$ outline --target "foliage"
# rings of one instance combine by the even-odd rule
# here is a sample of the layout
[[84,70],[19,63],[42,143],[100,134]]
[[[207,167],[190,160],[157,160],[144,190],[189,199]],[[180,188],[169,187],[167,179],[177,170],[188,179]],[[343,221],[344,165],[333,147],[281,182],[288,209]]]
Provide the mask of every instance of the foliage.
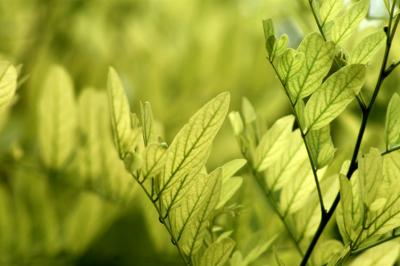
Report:
[[[397,265],[399,260],[399,151],[400,144],[398,74],[400,44],[396,32],[399,22],[399,0],[334,0],[203,1],[111,0],[81,1],[14,0],[0,2],[1,25],[0,34],[0,174],[0,265],[250,265]],[[233,130],[224,123],[227,113]],[[234,146],[234,136],[240,144]]]

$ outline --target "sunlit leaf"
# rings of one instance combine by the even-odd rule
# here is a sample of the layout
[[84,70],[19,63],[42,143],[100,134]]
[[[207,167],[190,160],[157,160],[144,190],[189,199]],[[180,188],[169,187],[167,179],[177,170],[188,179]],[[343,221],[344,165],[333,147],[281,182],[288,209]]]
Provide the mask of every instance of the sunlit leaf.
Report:
[[364,83],[365,69],[365,65],[350,65],[345,67],[344,67],[329,77],[311,97],[307,103],[305,109],[305,123],[308,131],[319,129],[327,125],[344,111],[347,106],[355,97],[359,92]]
[[321,36],[315,32],[306,36],[301,43],[297,50],[305,55],[305,62],[292,82],[289,83],[289,87],[290,93],[295,101],[297,102],[299,98],[303,98],[306,97],[315,91],[321,84],[323,80],[330,70],[335,54],[335,48],[333,42],[325,42]]
[[114,140],[116,144],[119,154],[121,158],[125,158],[128,153],[132,153],[134,149],[135,144],[138,140],[140,131],[138,128],[138,120],[136,117],[132,117],[130,110],[129,103],[127,98],[125,94],[123,86],[118,75],[114,69],[110,67],[108,77],[108,86],[107,84],[109,100],[112,126],[114,134]]
[[373,57],[380,49],[385,43],[386,34],[382,31],[378,31],[378,32],[373,33],[364,38],[354,49],[351,53],[350,55],[350,59],[348,60],[348,64],[368,64]]
[[226,238],[219,241],[215,242],[210,245],[205,251],[201,258],[200,259],[199,266],[224,266],[227,261],[235,246],[235,242],[231,239],[230,238]]
[[386,118],[385,129],[385,135],[386,149],[388,149],[394,145],[399,144],[400,140],[400,97],[396,92],[392,97],[387,108]]
[[331,38],[336,44],[341,43],[349,37],[357,28],[359,24],[365,17],[368,11],[369,7],[369,0],[361,0],[356,2],[347,10],[345,14],[340,17],[335,19],[333,27],[330,31]]

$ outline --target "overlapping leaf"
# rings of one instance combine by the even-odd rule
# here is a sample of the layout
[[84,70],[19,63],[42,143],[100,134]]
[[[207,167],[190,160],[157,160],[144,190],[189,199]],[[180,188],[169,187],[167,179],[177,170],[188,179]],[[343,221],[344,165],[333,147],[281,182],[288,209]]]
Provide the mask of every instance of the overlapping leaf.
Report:
[[365,66],[357,64],[355,65],[351,65],[344,67],[328,78],[312,96],[307,103],[305,109],[305,125],[308,131],[312,130],[316,130],[326,126],[327,125],[344,111],[347,106],[359,92],[364,82],[365,70]]
[[188,185],[190,180],[196,176],[204,166],[209,154],[212,142],[223,122],[228,110],[229,102],[229,93],[222,93],[212,100],[199,110],[179,132],[174,139],[171,145],[166,152],[165,165],[157,184],[159,193],[164,206],[168,209],[172,205],[176,203],[176,199],[184,187]]

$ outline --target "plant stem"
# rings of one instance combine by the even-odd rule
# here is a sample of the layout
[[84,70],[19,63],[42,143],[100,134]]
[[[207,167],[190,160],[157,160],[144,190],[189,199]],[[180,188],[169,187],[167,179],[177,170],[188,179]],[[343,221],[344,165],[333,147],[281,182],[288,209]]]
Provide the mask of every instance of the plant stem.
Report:
[[319,31],[325,41],[327,40],[327,39],[323,30],[323,26],[321,24],[319,20],[313,4],[313,0],[310,0],[308,1],[313,15],[315,21],[317,25]]
[[134,175],[132,175],[137,182],[141,187],[150,201],[151,201],[159,216],[160,223],[164,225],[164,226],[168,232],[171,238],[171,241],[173,244],[177,249],[180,256],[186,265],[191,265],[190,257],[189,259],[188,259],[183,252],[172,232],[172,230],[163,216],[161,212],[161,209],[157,206],[156,202],[152,197],[152,196],[146,188],[143,183],[144,182],[139,182]]
[[400,234],[396,234],[391,236],[380,240],[369,245],[355,250],[350,253],[352,254],[357,254],[374,247],[389,241],[394,239],[400,237]]
[[[350,165],[350,166],[346,175],[349,180],[352,175],[358,167],[357,159],[362,142],[363,138],[366,128],[369,116],[373,107],[382,85],[384,81],[387,77],[389,73],[390,74],[386,68],[388,60],[393,38],[396,32],[397,27],[399,23],[399,16],[398,16],[394,25],[393,30],[389,30],[392,28],[393,15],[394,11],[395,1],[392,8],[389,21],[389,25],[387,29],[386,47],[381,67],[379,76],[370,102],[364,112],[363,110],[362,120],[356,142]],[[333,204],[326,215],[322,218],[319,226],[316,233],[313,238],[307,249],[306,253],[301,263],[301,266],[307,265],[307,263],[314,249],[326,226],[333,215],[340,201],[340,193],[338,193],[335,199]]]

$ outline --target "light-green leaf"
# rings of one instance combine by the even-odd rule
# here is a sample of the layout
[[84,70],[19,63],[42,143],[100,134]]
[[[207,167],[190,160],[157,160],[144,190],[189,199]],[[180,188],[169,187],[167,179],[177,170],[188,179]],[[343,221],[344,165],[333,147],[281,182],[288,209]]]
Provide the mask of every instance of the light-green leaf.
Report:
[[122,159],[126,157],[126,155],[133,152],[135,145],[139,138],[140,132],[138,125],[138,119],[134,116],[131,115],[128,99],[127,98],[122,84],[118,75],[114,69],[110,67],[108,75],[108,86],[107,84],[112,126],[114,134],[114,140],[116,144],[119,154]]
[[379,31],[374,33],[373,33],[364,38],[354,49],[351,53],[350,56],[350,60],[349,58],[348,64],[368,64],[369,62],[372,58],[380,49],[384,44],[385,42],[386,35],[383,31]]
[[400,96],[396,93],[394,93],[390,101],[388,106],[386,115],[385,132],[385,138],[386,148],[387,150],[400,142]]
[[310,150],[311,156],[313,163],[313,165],[318,167],[319,169],[325,166],[333,159],[335,151],[330,134],[330,130],[329,125],[318,130],[311,131],[307,134],[306,138],[307,144]]
[[279,119],[264,135],[261,139],[260,143],[256,149],[255,154],[255,161],[258,171],[263,171],[275,161],[280,155],[284,151],[282,148],[288,140],[288,136],[291,134],[293,126],[294,120],[294,116],[286,116],[286,117]]
[[319,129],[327,125],[344,111],[347,106],[359,92],[364,83],[365,71],[365,66],[357,64],[358,65],[351,65],[344,67],[328,78],[312,96],[307,103],[305,109],[305,122],[307,131]]
[[329,21],[333,20],[340,12],[343,8],[343,0],[324,0],[321,5],[319,12],[321,23],[323,27],[328,21]]
[[[180,239],[183,251],[188,255],[192,256],[197,253],[204,243],[203,239],[208,225],[211,214],[216,207],[219,200],[221,188],[222,170],[219,168],[208,175],[208,182],[203,186],[205,189],[204,197],[199,200],[196,199],[196,194],[188,193],[183,201],[196,201],[200,202],[194,207],[194,215],[192,215],[187,219],[186,226],[183,230],[181,239]],[[191,186],[191,191],[199,190],[195,186]]]
[[40,154],[45,165],[49,168],[59,169],[63,167],[72,154],[76,146],[77,114],[77,110],[74,94],[73,84],[67,72],[61,66],[52,66],[48,72],[44,87],[39,100],[38,107],[38,115],[39,123],[38,130]]
[[0,61],[0,108],[2,108],[10,104],[15,96],[15,94],[17,87],[17,69],[10,62],[4,61]]
[[304,63],[305,59],[304,53],[296,51],[296,50],[290,48],[285,51],[285,52],[279,59],[277,63],[277,71],[280,78],[282,82],[285,87],[285,89],[288,84],[288,83],[294,79],[301,69]]
[[331,42],[325,42],[319,34],[315,33],[311,33],[304,38],[297,50],[305,55],[305,62],[292,82],[289,82],[289,86],[290,94],[295,102],[300,98],[306,97],[313,93],[321,84],[323,80],[330,70],[335,54],[335,45]]
[[206,249],[204,253],[200,259],[199,266],[224,266],[225,264],[228,260],[235,246],[235,242],[231,239],[229,238],[225,238],[221,240],[213,243]]
[[399,257],[400,247],[399,243],[396,241],[389,241],[391,242],[384,243],[368,250],[360,255],[353,261],[350,264],[350,266],[383,266],[394,265],[398,257]]
[[199,110],[179,132],[166,152],[165,165],[157,182],[157,191],[164,205],[168,209],[173,205],[177,194],[188,185],[190,179],[197,175],[204,166],[209,155],[212,142],[223,123],[229,107],[229,93],[222,93],[209,102]]
[[334,24],[330,32],[332,41],[339,44],[346,40],[357,28],[359,24],[365,17],[368,11],[369,7],[369,0],[360,0],[352,5],[346,13],[342,16],[334,20]]

